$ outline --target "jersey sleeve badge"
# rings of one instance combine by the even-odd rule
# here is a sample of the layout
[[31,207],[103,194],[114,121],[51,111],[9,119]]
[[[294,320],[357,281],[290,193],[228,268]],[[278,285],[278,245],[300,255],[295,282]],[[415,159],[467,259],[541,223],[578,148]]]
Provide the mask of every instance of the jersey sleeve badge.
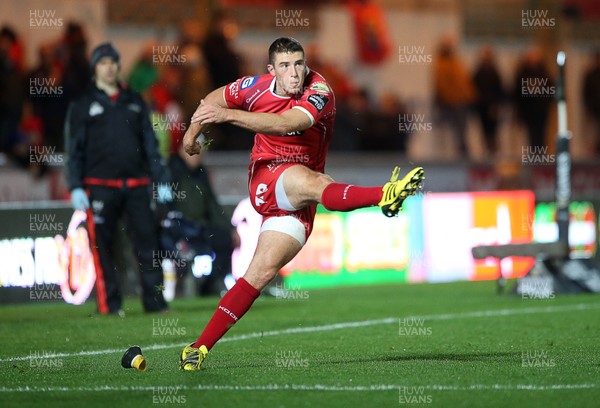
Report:
[[309,89],[317,93],[323,94],[327,94],[331,92],[329,86],[324,82],[316,82],[312,84],[311,85]]

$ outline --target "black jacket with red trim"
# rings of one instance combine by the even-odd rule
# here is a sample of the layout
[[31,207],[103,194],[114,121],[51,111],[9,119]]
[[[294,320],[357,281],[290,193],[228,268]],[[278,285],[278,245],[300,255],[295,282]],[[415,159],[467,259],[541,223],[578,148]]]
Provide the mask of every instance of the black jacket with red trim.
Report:
[[171,180],[158,150],[158,143],[151,124],[147,105],[139,94],[125,86],[120,86],[120,92],[114,101],[103,91],[92,84],[83,95],[70,103],[65,124],[65,145],[68,156],[66,176],[69,190],[83,186],[83,179],[87,177],[106,179],[116,179],[149,177],[155,182],[167,182]]

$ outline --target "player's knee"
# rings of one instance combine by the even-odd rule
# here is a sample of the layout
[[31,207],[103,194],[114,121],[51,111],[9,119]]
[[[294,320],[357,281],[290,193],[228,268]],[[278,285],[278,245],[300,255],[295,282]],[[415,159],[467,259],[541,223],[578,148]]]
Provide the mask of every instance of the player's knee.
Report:
[[285,200],[278,199],[278,205],[280,201],[284,203],[289,202],[292,208],[283,207],[279,207],[287,210],[303,208],[308,205],[313,205],[319,202],[323,191],[333,180],[330,176],[322,173],[311,170],[303,166],[298,165],[290,168],[283,173],[282,177],[278,181],[282,188],[279,190],[284,192],[281,196],[285,195]]
[[331,176],[322,173],[318,173],[318,174],[315,178],[312,188],[311,196],[312,200],[316,201],[320,203],[323,192],[326,188],[328,186],[334,182]]
[[319,193],[323,193],[321,192],[330,184],[334,182],[333,178],[327,174],[319,173],[317,177],[316,183],[319,189]]

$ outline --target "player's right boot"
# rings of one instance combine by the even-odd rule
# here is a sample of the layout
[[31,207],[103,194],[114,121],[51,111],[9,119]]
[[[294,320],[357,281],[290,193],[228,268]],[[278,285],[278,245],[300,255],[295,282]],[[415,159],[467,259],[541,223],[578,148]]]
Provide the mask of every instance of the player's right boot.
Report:
[[206,346],[202,345],[198,348],[193,347],[193,342],[182,350],[180,357],[179,366],[181,370],[191,371],[200,370],[201,365],[207,356],[208,352]]
[[396,216],[402,209],[403,202],[408,196],[415,195],[418,188],[422,188],[422,181],[424,178],[424,171],[422,167],[417,167],[410,171],[405,177],[400,180],[398,180],[400,169],[399,167],[395,167],[389,182],[383,186],[383,196],[378,205],[382,210],[383,214],[389,217]]

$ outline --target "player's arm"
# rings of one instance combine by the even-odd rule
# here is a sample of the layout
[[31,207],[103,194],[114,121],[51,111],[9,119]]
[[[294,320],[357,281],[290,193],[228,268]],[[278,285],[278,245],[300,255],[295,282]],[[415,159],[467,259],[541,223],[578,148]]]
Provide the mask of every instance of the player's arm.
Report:
[[195,141],[201,133],[206,130],[208,123],[204,124],[194,119],[198,111],[204,103],[206,103],[224,108],[226,108],[227,104],[224,97],[225,85],[209,93],[201,102],[193,116],[190,125],[187,129],[183,139],[184,150],[190,155],[199,154],[202,146]]
[[204,102],[196,112],[193,117],[192,121],[196,120],[204,125],[214,123],[222,123],[226,122],[246,129],[256,133],[261,133],[271,135],[285,135],[292,132],[305,130],[313,125],[313,118],[302,109],[296,109],[292,108],[280,114],[270,113],[249,112],[244,110],[236,109],[230,109]]

